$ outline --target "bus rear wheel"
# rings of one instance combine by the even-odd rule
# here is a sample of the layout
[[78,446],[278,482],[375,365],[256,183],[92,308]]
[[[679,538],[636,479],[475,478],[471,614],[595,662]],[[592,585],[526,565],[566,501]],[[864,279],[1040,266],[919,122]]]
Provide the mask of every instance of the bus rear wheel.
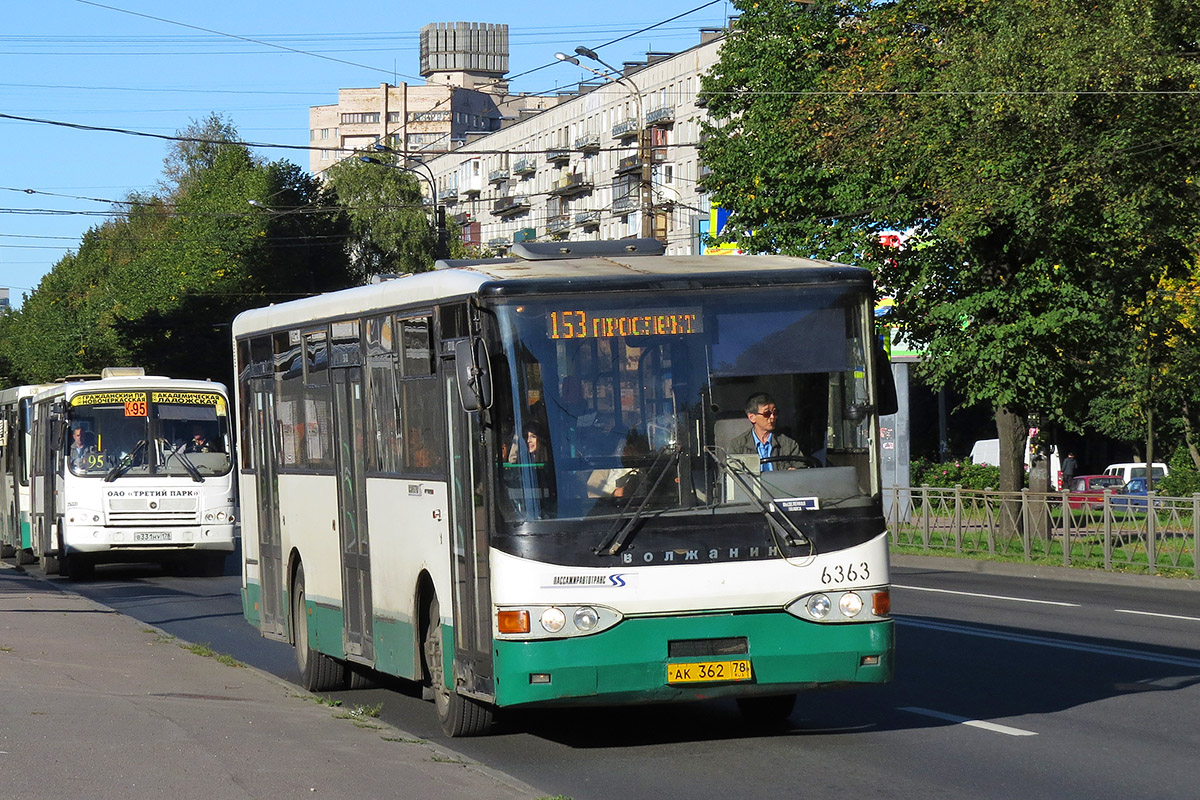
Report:
[[291,618],[296,662],[300,673],[301,685],[311,692],[334,690],[343,688],[346,678],[344,665],[337,660],[311,648],[308,635],[307,612],[303,566],[298,564],[292,586],[292,611]]
[[464,696],[445,685],[444,670],[443,640],[438,599],[434,595],[427,606],[427,619],[423,637],[422,648],[428,685],[432,692],[440,726],[446,735],[452,737],[463,737],[483,735],[489,732],[494,722],[494,706]]

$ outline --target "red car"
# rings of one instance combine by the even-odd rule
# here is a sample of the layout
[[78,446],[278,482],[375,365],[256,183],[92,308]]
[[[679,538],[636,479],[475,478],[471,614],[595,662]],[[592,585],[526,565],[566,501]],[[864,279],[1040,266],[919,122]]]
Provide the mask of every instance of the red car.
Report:
[[1068,504],[1071,509],[1087,508],[1096,509],[1102,508],[1104,491],[1109,489],[1115,496],[1124,486],[1124,482],[1119,476],[1111,475],[1085,475],[1073,477],[1068,488]]

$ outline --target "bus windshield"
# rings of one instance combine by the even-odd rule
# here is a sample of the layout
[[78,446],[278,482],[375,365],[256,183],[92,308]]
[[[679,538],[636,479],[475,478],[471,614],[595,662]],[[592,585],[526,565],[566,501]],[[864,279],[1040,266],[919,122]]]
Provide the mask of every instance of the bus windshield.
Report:
[[161,475],[197,477],[225,475],[231,468],[227,404],[223,395],[214,392],[137,390],[78,393],[71,398],[64,456],[73,475],[104,478],[118,468],[121,475]]
[[[661,513],[682,509],[747,507],[761,498],[799,498],[823,508],[866,502],[879,488],[870,454],[876,423],[873,390],[867,377],[871,333],[867,290],[860,286],[783,286],[766,289],[705,290],[692,293],[614,293],[513,299],[495,307],[506,358],[498,373],[497,422],[501,510],[507,521],[626,514],[634,507]],[[754,441],[755,419],[769,440],[778,449],[760,452]]]

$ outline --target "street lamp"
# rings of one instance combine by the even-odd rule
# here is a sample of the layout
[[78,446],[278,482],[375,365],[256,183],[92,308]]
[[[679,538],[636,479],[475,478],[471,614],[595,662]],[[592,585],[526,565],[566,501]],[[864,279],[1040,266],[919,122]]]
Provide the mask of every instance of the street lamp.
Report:
[[[435,235],[435,259],[445,259],[450,257],[448,235],[446,228],[445,211],[444,207],[437,202],[437,190],[431,169],[421,161],[411,162],[424,166],[428,174],[423,173],[408,163],[407,158],[403,164],[395,164],[370,156],[361,156],[359,161],[409,173],[426,182],[429,186],[430,198],[434,211],[431,221],[431,227]],[[375,149],[382,152],[386,152],[403,157],[403,155],[381,144],[376,144]]]
[[579,55],[599,63],[610,72],[602,72],[584,64],[577,58],[561,52],[555,54],[556,59],[576,65],[611,83],[619,84],[633,96],[635,103],[637,131],[637,153],[640,166],[639,191],[639,204],[641,220],[641,238],[653,238],[652,163],[648,128],[646,127],[641,90],[632,79],[604,61],[592,50],[583,46],[577,46],[574,51]]

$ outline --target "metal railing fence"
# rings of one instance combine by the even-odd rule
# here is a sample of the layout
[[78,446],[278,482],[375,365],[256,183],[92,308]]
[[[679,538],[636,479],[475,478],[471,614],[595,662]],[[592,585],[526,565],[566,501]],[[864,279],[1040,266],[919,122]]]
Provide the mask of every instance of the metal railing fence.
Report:
[[1165,497],[1152,492],[1145,496],[1115,495],[1109,491],[1092,499],[1073,498],[1065,492],[1039,493],[932,487],[927,485],[918,487],[894,486],[884,490],[888,529],[893,548],[937,554],[975,555],[1036,563],[1200,578],[1200,492],[1189,498]]

